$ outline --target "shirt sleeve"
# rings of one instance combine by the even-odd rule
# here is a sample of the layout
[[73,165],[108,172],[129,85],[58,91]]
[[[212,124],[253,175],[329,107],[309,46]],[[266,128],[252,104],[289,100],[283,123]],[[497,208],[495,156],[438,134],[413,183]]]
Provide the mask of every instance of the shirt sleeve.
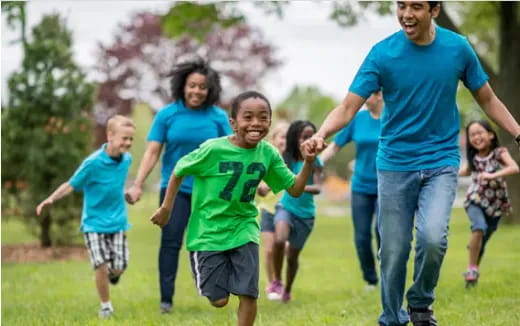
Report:
[[316,159],[313,164],[313,168],[322,168],[324,166],[323,162],[319,156],[317,157],[316,158]]
[[295,175],[291,172],[278,152],[274,150],[272,161],[265,176],[264,175],[264,180],[271,189],[275,194],[284,189],[290,188],[294,185],[295,179]]
[[380,69],[377,63],[378,62],[377,49],[377,44],[371,50],[365,59],[358,71],[349,89],[349,91],[358,95],[366,99],[373,93],[381,88],[380,77]]
[[182,157],[177,163],[174,170],[174,174],[178,177],[189,175],[204,175],[211,167],[213,165],[210,158],[211,151],[211,147],[206,143],[202,143],[200,147]]
[[337,133],[333,140],[339,147],[343,147],[344,146],[351,141],[352,141],[353,133],[356,117],[356,115],[353,120],[346,126]]
[[166,109],[162,109],[162,110],[158,112],[155,116],[153,121],[149,132],[147,138],[148,141],[154,141],[158,142],[162,144],[166,142],[166,138],[168,129],[166,115]]
[[485,72],[474,50],[466,39],[464,39],[464,53],[466,57],[466,64],[462,78],[463,84],[471,91],[475,91],[482,87],[488,80],[489,78]]
[[87,182],[89,175],[89,174],[92,169],[92,163],[86,160],[82,162],[82,163],[75,172],[68,182],[74,189],[76,191],[82,191],[84,188]]

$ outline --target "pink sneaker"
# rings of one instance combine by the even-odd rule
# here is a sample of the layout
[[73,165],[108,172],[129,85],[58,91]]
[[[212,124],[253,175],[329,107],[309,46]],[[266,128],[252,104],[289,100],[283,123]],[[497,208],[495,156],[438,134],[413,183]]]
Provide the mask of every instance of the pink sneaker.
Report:
[[291,294],[290,292],[286,292],[284,289],[283,292],[281,296],[281,301],[284,303],[289,303],[287,302],[291,301]]
[[266,289],[267,296],[268,300],[280,300],[282,296],[283,291],[283,287],[281,281],[277,280],[273,280]]

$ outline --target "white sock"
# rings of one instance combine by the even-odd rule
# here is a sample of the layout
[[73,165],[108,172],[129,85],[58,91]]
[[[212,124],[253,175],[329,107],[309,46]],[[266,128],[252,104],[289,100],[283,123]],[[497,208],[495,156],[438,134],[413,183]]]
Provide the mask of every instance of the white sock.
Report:
[[110,310],[114,310],[113,309],[111,302],[112,301],[107,301],[109,302],[101,302],[101,305],[102,309],[109,308]]

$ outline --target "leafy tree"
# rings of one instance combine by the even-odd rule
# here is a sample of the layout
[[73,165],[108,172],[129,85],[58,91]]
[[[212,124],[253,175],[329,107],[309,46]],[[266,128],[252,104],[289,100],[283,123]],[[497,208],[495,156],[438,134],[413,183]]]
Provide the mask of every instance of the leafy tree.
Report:
[[28,225],[33,232],[39,234],[41,245],[45,247],[58,243],[70,242],[77,230],[80,213],[80,199],[76,196],[61,200],[39,217],[34,213],[37,203],[46,197],[60,184],[67,180],[90,149],[91,136],[87,133],[94,89],[92,84],[85,82],[85,75],[74,63],[71,49],[72,45],[71,33],[66,27],[58,15],[43,16],[41,23],[32,29],[32,39],[27,41],[21,69],[11,75],[8,81],[9,96],[6,108],[2,108],[2,183],[4,192],[2,198],[2,209],[4,216],[17,215]]
[[6,18],[7,24],[10,28],[16,28],[16,25],[20,24],[20,40],[14,41],[21,41],[24,48],[25,48],[27,42],[26,39],[26,13],[25,2],[17,1],[5,1],[1,3],[1,11],[5,14]]
[[[117,32],[113,43],[107,46],[99,44],[98,59],[96,67],[100,77],[100,86],[95,108],[95,114],[97,125],[97,143],[104,141],[104,126],[109,116],[116,113],[129,114],[137,102],[148,103],[155,111],[171,101],[168,76],[175,61],[194,55],[198,55],[210,61],[213,67],[221,73],[223,90],[223,105],[239,92],[251,88],[257,88],[262,78],[282,62],[275,57],[275,49],[265,41],[259,30],[239,21],[233,24],[228,19],[225,23],[206,26],[208,33],[195,35],[178,32],[179,26],[191,26],[189,30],[194,28],[187,19],[191,17],[195,20],[201,14],[194,9],[202,6],[202,14],[207,12],[209,19],[215,19],[214,5],[199,5],[190,3],[181,3],[174,6],[165,17],[145,12],[136,14],[128,23],[120,26]],[[181,22],[169,23],[169,18],[179,16],[188,17]],[[184,14],[176,13],[180,9]]]

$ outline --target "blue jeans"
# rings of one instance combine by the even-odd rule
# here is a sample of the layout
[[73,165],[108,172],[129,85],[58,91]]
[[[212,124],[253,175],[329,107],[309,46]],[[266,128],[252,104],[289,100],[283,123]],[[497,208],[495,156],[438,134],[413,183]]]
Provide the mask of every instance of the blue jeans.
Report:
[[[352,215],[354,230],[355,245],[364,280],[370,284],[377,284],[378,280],[375,264],[375,256],[372,247],[372,224],[374,219],[373,217],[377,210],[377,194],[368,194],[352,191],[351,201]],[[378,246],[379,249],[380,238],[377,229],[377,223],[374,223],[375,233]]]
[[497,229],[501,217],[489,217],[485,215],[484,210],[480,207],[471,203],[465,210],[471,222],[471,232],[479,230],[483,232],[482,246],[479,253],[478,262],[479,266],[484,253],[486,245],[490,238]]
[[402,308],[406,276],[406,269],[413,237],[414,217],[415,216],[416,241],[413,283],[407,292],[408,306],[414,308],[426,308],[434,302],[434,290],[438,281],[440,270],[447,247],[447,239],[450,216],[456,192],[458,168],[450,166],[440,168],[409,172],[386,171],[378,170],[378,183],[379,209],[378,222],[381,239],[380,257],[381,273],[381,292],[383,311],[378,321],[385,325],[399,325],[406,324],[409,319],[408,313]]
[[[161,303],[167,303],[172,304],[175,287],[175,281],[178,268],[179,252],[182,246],[184,233],[191,211],[191,194],[178,192],[174,204],[168,224],[162,228],[161,235],[161,244],[159,252],[159,279],[160,285]],[[161,205],[165,195],[166,189],[162,188],[160,194],[160,203]]]

